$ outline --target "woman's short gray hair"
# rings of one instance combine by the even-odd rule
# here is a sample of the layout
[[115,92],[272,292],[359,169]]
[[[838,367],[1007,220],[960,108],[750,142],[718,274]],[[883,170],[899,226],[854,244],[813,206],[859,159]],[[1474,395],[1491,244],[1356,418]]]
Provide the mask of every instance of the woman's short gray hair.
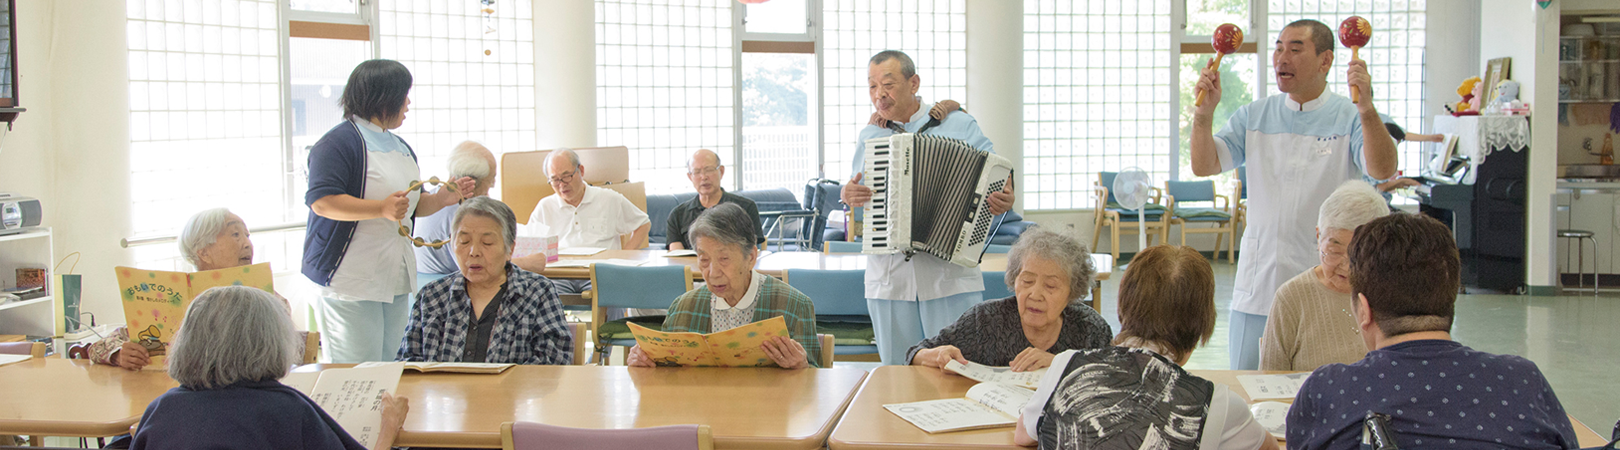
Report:
[[227,208],[214,208],[199,212],[190,217],[182,229],[178,240],[182,256],[194,267],[199,266],[197,256],[200,251],[214,244],[218,236],[224,229],[231,213]]
[[1317,226],[1319,232],[1325,232],[1332,229],[1353,231],[1359,226],[1389,214],[1390,210],[1384,198],[1369,183],[1359,180],[1352,180],[1343,183],[1324,201],[1320,208]]
[[695,247],[699,238],[708,239],[736,247],[745,254],[757,244],[759,230],[755,230],[753,220],[743,208],[731,203],[722,203],[705,211],[696,218],[687,233]]
[[1021,272],[1023,264],[1032,256],[1052,261],[1062,266],[1069,275],[1071,303],[1089,294],[1095,272],[1087,246],[1072,237],[1035,227],[1024,232],[1018,239],[1009,252],[1005,280],[1006,284],[1016,293],[1017,279]]
[[463,201],[455,213],[451,226],[453,243],[455,234],[459,229],[464,218],[469,215],[481,216],[496,221],[501,230],[506,252],[510,253],[515,247],[516,221],[514,212],[504,203],[485,196],[479,196]]
[[209,289],[197,297],[188,308],[180,328],[168,352],[168,374],[182,385],[194,389],[219,389],[239,382],[281,379],[299,359],[299,340],[284,302],[272,294],[258,288],[243,286],[226,286]]

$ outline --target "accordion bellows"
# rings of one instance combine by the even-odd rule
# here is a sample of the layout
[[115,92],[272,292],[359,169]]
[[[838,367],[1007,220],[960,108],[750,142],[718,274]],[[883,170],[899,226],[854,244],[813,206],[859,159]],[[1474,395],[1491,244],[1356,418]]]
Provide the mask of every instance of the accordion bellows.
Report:
[[965,267],[978,266],[993,228],[995,216],[991,214],[985,198],[988,193],[999,191],[1005,187],[1013,168],[1007,159],[974,148],[964,141],[942,137],[911,134],[899,134],[866,141],[864,160],[864,178],[873,190],[873,198],[867,207],[863,231],[863,254],[926,253]]

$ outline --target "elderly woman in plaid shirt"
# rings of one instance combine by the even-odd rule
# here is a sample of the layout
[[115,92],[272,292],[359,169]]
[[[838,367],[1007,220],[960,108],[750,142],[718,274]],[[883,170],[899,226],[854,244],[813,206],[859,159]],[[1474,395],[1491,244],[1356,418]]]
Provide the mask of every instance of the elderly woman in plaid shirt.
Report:
[[[826,367],[830,362],[819,361],[820,347],[816,339],[814,306],[810,298],[786,283],[752,270],[758,257],[757,230],[751,217],[736,204],[723,203],[706,211],[694,221],[687,233],[694,246],[706,284],[675,299],[663,324],[663,331],[707,333],[723,331],[754,322],[780,316],[784,317],[791,338],[778,336],[765,341],[760,346],[776,365],[788,369]],[[638,367],[655,367],[651,358],[637,346],[628,352],[627,365]]]
[[476,197],[462,202],[452,221],[454,253],[460,272],[435,281],[423,287],[414,306],[397,358],[401,361],[514,363],[518,364],[568,364],[572,359],[572,337],[552,282],[541,275],[523,270],[510,263],[516,235],[516,217],[507,205],[488,197]]

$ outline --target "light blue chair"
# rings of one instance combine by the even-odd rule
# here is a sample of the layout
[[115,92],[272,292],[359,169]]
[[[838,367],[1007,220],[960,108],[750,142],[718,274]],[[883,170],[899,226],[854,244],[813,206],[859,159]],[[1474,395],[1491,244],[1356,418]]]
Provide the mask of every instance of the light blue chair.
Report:
[[689,266],[659,266],[647,267],[614,265],[597,263],[591,265],[591,277],[593,289],[591,295],[592,329],[596,335],[596,352],[604,366],[613,346],[629,347],[636,345],[627,323],[633,322],[649,328],[661,329],[663,316],[630,317],[612,321],[605,321],[607,308],[626,308],[667,309],[676,298],[693,289],[692,273]]
[[[1195,233],[1215,234],[1217,238],[1213,255],[1217,261],[1224,239],[1227,243],[1229,263],[1235,263],[1235,211],[1230,197],[1216,194],[1213,180],[1197,180],[1195,181],[1166,181],[1166,187],[1171,213],[1170,226],[1180,226],[1181,245],[1187,245],[1187,234]],[[1215,225],[1208,228],[1188,228],[1191,223],[1205,223]],[[1209,206],[1184,206],[1183,203],[1201,203]]]
[[817,314],[817,333],[831,335],[833,339],[833,355],[845,355],[876,354],[878,349],[873,340],[875,336],[864,293],[864,270],[787,269],[785,274],[788,284],[811,298]]
[[862,252],[862,243],[857,241],[853,242],[849,241],[824,241],[824,253],[829,254],[857,254]]
[[985,287],[983,297],[985,301],[998,300],[1013,296],[1013,292],[1005,282],[1005,271],[985,271],[983,274],[983,280]]

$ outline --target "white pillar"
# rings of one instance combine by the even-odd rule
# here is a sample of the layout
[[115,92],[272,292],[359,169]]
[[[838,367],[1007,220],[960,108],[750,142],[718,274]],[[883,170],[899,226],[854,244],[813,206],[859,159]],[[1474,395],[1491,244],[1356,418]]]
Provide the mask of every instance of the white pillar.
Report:
[[588,0],[534,0],[535,65],[537,149],[512,149],[523,150],[593,147],[597,145],[596,103],[595,2]]
[[995,144],[996,153],[1011,160],[1015,168],[1015,186],[1019,200],[1014,209],[1022,210],[1024,192],[1022,154],[1023,145],[1022,86],[1023,0],[967,0],[967,75],[968,93],[966,102],[984,134]]

